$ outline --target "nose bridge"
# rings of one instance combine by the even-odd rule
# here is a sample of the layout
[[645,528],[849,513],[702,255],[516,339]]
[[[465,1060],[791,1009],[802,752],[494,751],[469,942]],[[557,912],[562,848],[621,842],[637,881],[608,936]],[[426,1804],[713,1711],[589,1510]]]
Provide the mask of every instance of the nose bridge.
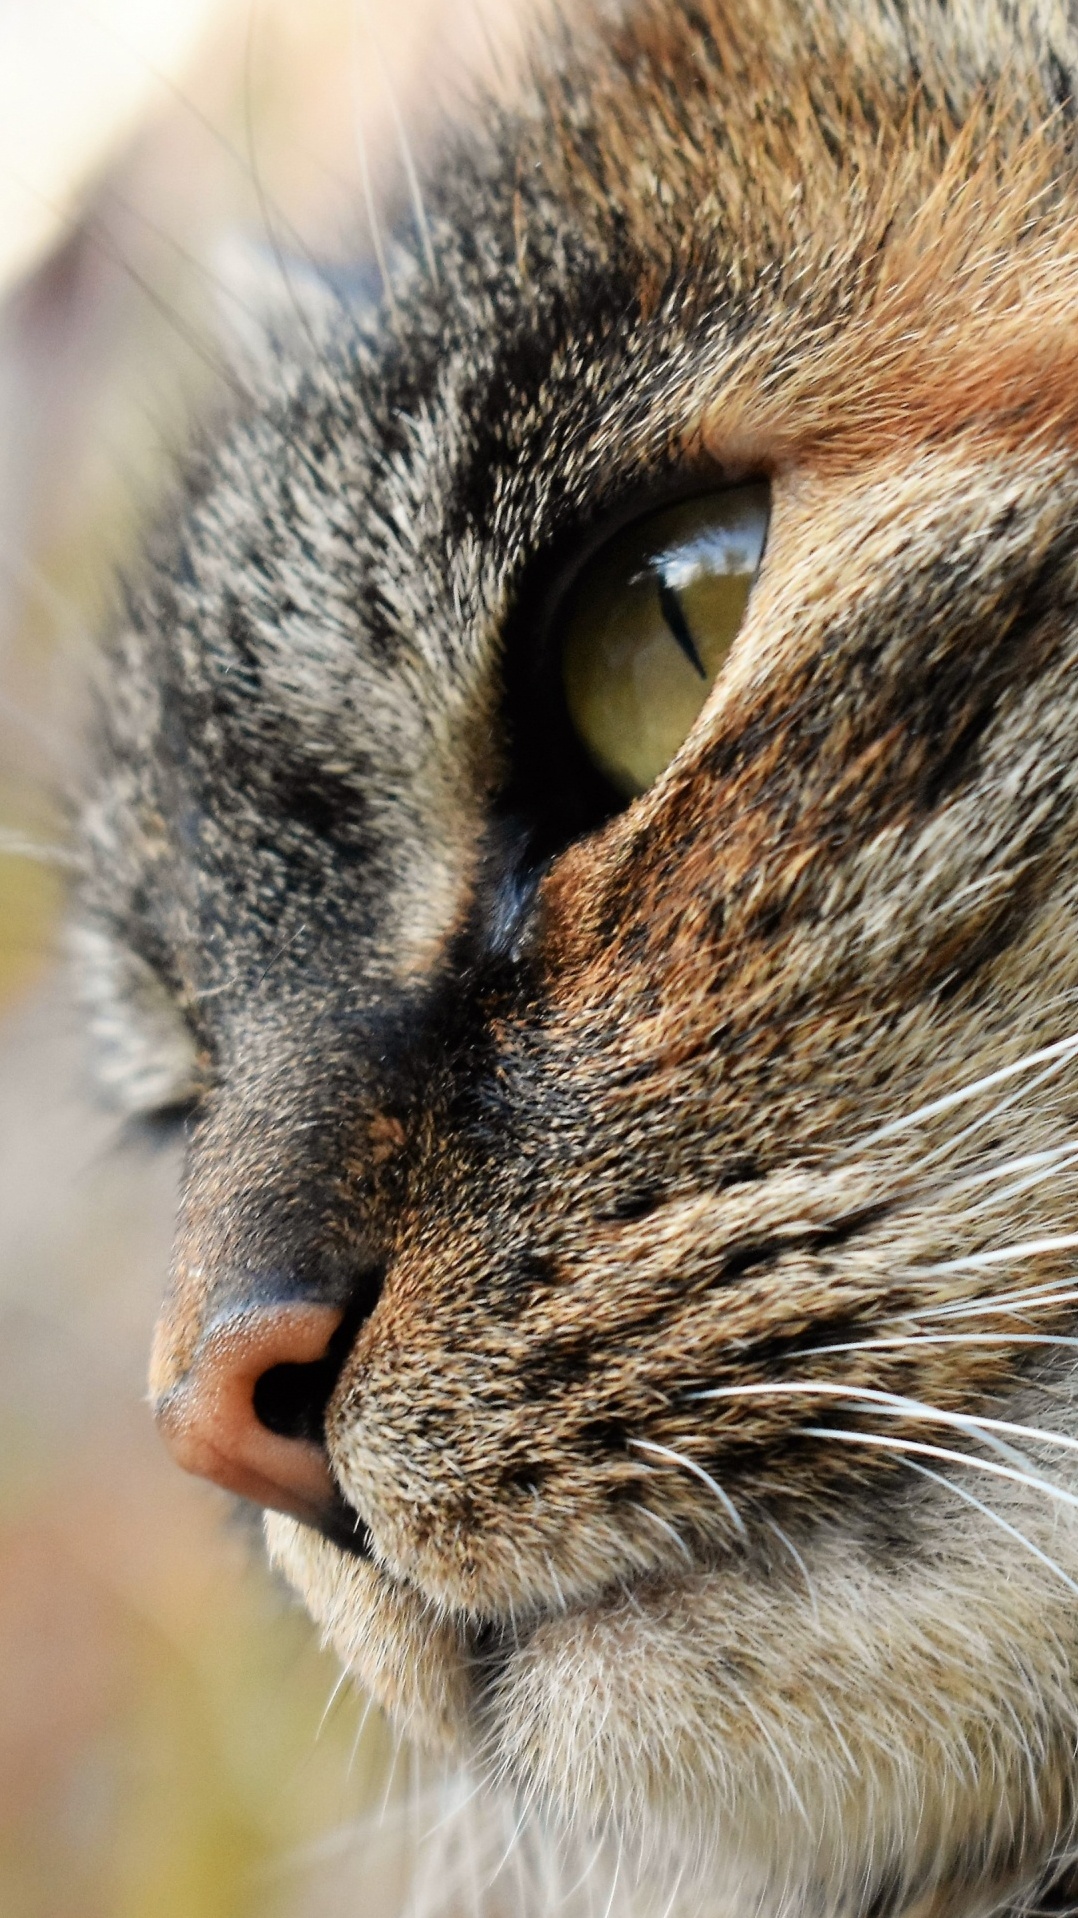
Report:
[[171,1275],[154,1342],[149,1385],[161,1434],[181,1465],[245,1497],[326,1527],[339,1527],[341,1510],[322,1440],[324,1411],[345,1347],[376,1298],[362,1155],[356,1149],[363,1104],[360,1074],[353,1075],[351,1104],[310,1063],[232,1075],[229,1086],[198,1124],[190,1141]]
[[152,1398],[160,1400],[185,1378],[203,1341],[218,1328],[258,1309],[296,1303],[343,1310],[356,1274],[368,1262],[362,1170],[339,1099],[316,1099],[316,1074],[295,1060],[237,1076],[196,1128],[188,1148],[169,1279],[154,1341],[150,1381]]

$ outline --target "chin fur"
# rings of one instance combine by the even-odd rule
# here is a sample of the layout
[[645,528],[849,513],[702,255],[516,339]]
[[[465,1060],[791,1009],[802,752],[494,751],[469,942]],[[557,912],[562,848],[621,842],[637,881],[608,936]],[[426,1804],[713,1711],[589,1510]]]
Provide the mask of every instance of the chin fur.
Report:
[[357,1682],[370,1692],[402,1732],[429,1754],[459,1756],[467,1749],[473,1702],[473,1688],[466,1630],[413,1590],[388,1577],[375,1563],[354,1557],[295,1520],[270,1511],[265,1515],[265,1532],[270,1561],[298,1591],[322,1633]]
[[[1011,1904],[1030,1891],[1046,1857],[1064,1852],[1073,1837],[1074,1669],[1078,1648],[1072,1581],[1078,1580],[1078,1536],[1070,1510],[1004,1478],[990,1489],[993,1517],[938,1485],[925,1485],[917,1501],[918,1551],[891,1554],[875,1528],[828,1530],[719,1569],[662,1576],[494,1633],[452,1618],[372,1564],[353,1560],[291,1520],[268,1519],[271,1556],[295,1585],[348,1667],[413,1739],[483,1774],[493,1799],[523,1806],[552,1849],[605,1846],[639,1888],[640,1910],[676,1896],[677,1912],[788,1915],[881,1912],[979,1913]],[[979,1474],[957,1481],[984,1500]]]

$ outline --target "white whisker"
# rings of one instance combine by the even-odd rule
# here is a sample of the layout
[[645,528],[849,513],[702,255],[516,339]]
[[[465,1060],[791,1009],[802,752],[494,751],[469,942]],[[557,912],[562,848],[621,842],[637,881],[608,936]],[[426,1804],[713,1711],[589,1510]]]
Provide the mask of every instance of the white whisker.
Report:
[[727,1670],[724,1674],[724,1682],[740,1702],[743,1709],[756,1726],[771,1753],[793,1801],[808,1824],[809,1816],[803,1799],[794,1782],[792,1775],[780,1749],[768,1728],[765,1719],[752,1700]]
[[916,1322],[963,1316],[974,1316],[986,1313],[1022,1312],[1032,1306],[1046,1306],[1078,1302],[1078,1288],[1060,1288],[1058,1279],[1035,1287],[1013,1290],[917,1309],[916,1313],[895,1315],[902,1318],[914,1318]]
[[80,871],[80,862],[71,850],[60,846],[45,844],[19,834],[0,829],[0,855],[19,858],[45,865],[52,865],[71,872]]
[[804,1560],[786,1533],[772,1517],[767,1516],[765,1520],[769,1528],[773,1531],[794,1561],[804,1580],[809,1596],[815,1624],[819,1625],[819,1612],[816,1591]]
[[971,1083],[926,1104],[878,1129],[861,1140],[853,1150],[857,1153],[898,1135],[922,1122],[954,1109],[994,1087],[1046,1063],[1059,1070],[1078,1054],[1078,1035],[1074,1035],[1038,1050]]
[[931,1480],[960,1498],[980,1512],[1048,1568],[1073,1592],[1078,1594],[1078,1584],[1046,1553],[1017,1528],[963,1486],[943,1474],[936,1472],[915,1458],[906,1456],[904,1462],[908,1468]]
[[1078,1337],[1032,1333],[936,1333],[887,1336],[811,1348],[802,1354],[805,1359],[823,1355],[924,1346],[970,1346],[983,1345],[1008,1346],[1028,1345],[1078,1349]]
[[816,1702],[826,1718],[836,1741],[846,1758],[853,1778],[861,1777],[861,1769],[830,1707],[822,1694],[818,1694]]
[[552,1560],[548,1552],[544,1555],[546,1568],[560,1608],[564,1614],[569,1610],[565,1595]]
[[937,1458],[946,1462],[954,1463],[1039,1490],[1057,1501],[1078,1510],[1078,1495],[1016,1468],[923,1441],[902,1438],[898,1436],[855,1432],[844,1428],[800,1427],[799,1433],[806,1436],[836,1439],[845,1442],[874,1446],[878,1449]]
[[417,168],[396,92],[385,58],[381,43],[364,0],[356,0],[362,7],[366,32],[373,46],[381,80],[389,104],[397,144],[406,178],[409,196],[431,283],[436,289],[439,285],[439,277],[431,230]]
[[987,1269],[1020,1257],[1031,1257],[1078,1248],[1078,1234],[1062,1234],[1024,1242],[1015,1245],[912,1269],[915,1277],[947,1275],[954,1273]]
[[315,1742],[321,1737],[333,1707],[347,1682],[350,1675],[347,1666],[343,1666],[331,1690],[315,1732]]
[[620,1850],[615,1858],[614,1866],[609,1895],[604,1913],[604,1918],[611,1918],[617,1889],[621,1863],[621,1855]]
[[403,1747],[403,1734],[396,1726],[392,1726],[393,1742],[390,1763],[387,1769],[385,1784],[378,1815],[378,1823],[384,1825],[387,1815]]
[[[346,1769],[346,1777],[351,1778],[362,1741],[375,1702],[372,1694],[368,1694],[353,1741]],[[346,1675],[349,1669],[345,1667]]]
[[660,1918],[671,1918],[678,1901],[686,1868],[686,1861],[683,1860],[676,1875],[670,1896]]
[[635,1449],[644,1451],[689,1471],[708,1487],[726,1511],[738,1532],[743,1536],[747,1536],[747,1528],[728,1494],[706,1470],[695,1461],[667,1447],[645,1440],[631,1439],[627,1442]]
[[942,1189],[945,1195],[978,1189],[1007,1175],[1042,1168],[1051,1168],[1078,1157],[1078,1141],[1070,1139],[1058,1146],[1001,1161],[985,1169],[947,1181]]
[[360,51],[358,41],[359,14],[353,13],[353,50],[355,65],[353,76],[353,121],[362,193],[367,214],[373,248],[389,313],[394,325],[398,323],[399,311],[391,276],[381,219],[378,208],[372,179],[359,84]]
[[1061,1060],[1056,1060],[1044,1067],[1030,1080],[1018,1087],[1006,1097],[997,1101],[987,1110],[922,1157],[918,1165],[921,1170],[939,1160],[953,1155],[962,1144],[976,1132],[995,1122],[1014,1106],[1023,1101],[1028,1101],[1030,1093],[1053,1078],[1069,1064],[1074,1055],[1072,1051]]
[[[1023,1193],[1029,1191],[1055,1177],[1069,1166],[1078,1162],[1078,1150],[1071,1149],[1064,1153],[1047,1153],[1040,1155],[1042,1162],[1039,1168],[1027,1170],[1025,1175],[995,1189],[977,1205],[964,1207],[961,1214],[964,1219],[971,1220],[998,1209]],[[990,1174],[982,1175],[979,1182],[983,1185],[1000,1176],[998,1169]]]
[[1078,1439],[1059,1433],[1044,1431],[1011,1421],[943,1410],[918,1400],[877,1388],[862,1387],[831,1381],[782,1381],[715,1388],[689,1396],[699,1401],[769,1396],[819,1395],[838,1399],[854,1406],[864,1403],[904,1416],[914,1415],[977,1436],[986,1437],[990,1433],[1022,1438],[1033,1438],[1067,1450],[1078,1451]]
[[690,1565],[694,1563],[692,1553],[684,1540],[673,1525],[659,1514],[639,1502],[630,1502],[629,1508],[636,1511],[660,1528],[677,1546]]
[[484,1780],[480,1778],[472,1787],[463,1800],[453,1802],[447,1808],[443,1807],[438,1818],[423,1831],[421,1842],[424,1846],[449,1826],[453,1820],[463,1813],[471,1803],[477,1799],[486,1789]]
[[488,1893],[492,1889],[516,1849],[527,1818],[526,1806],[521,1812],[510,1835],[508,1843],[488,1877],[485,1889]]

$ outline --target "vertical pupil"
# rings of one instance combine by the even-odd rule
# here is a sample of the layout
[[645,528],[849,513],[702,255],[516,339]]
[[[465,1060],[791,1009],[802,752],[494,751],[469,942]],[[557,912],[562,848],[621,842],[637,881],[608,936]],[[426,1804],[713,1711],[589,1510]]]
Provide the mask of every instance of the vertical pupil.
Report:
[[680,600],[676,592],[665,579],[660,578],[658,588],[659,604],[667,625],[676,643],[702,680],[707,678],[707,672],[698,650]]

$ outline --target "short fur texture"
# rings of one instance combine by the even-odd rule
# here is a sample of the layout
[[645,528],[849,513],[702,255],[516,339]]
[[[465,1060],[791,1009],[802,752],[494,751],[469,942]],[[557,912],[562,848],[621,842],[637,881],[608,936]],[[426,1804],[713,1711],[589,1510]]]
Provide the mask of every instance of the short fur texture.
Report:
[[[1072,1389],[1078,1172],[1078,29],[1055,0],[649,0],[548,36],[527,83],[448,144],[426,193],[438,279],[401,246],[392,298],[373,316],[328,300],[285,331],[198,456],[117,642],[86,831],[83,971],[114,1078],[136,1108],[194,1097],[176,1259],[154,1359],[154,1393],[167,1398],[212,1325],[265,1284],[349,1305],[353,1335],[326,1413],[327,1450],[368,1555],[271,1518],[270,1547],[351,1669],[419,1741],[460,1758],[580,1841],[601,1834],[688,1912],[971,1915],[1055,1896],[1078,1840],[1078,1421]],[[637,506],[747,475],[771,479],[773,511],[764,564],[730,661],[685,747],[641,800],[582,829],[549,778],[527,691],[563,566]]]

